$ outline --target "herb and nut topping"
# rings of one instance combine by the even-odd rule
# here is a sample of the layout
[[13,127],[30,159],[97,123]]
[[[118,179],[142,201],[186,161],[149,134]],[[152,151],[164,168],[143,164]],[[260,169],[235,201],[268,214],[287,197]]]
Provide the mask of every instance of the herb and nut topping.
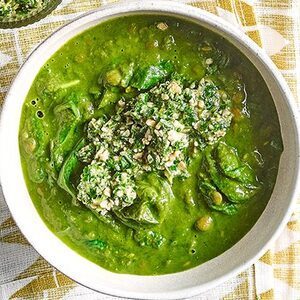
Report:
[[170,79],[135,97],[126,100],[122,98],[116,105],[116,113],[109,118],[104,117],[91,120],[88,125],[87,134],[88,143],[79,151],[78,156],[81,161],[89,164],[83,170],[79,184],[77,198],[92,209],[104,215],[112,209],[128,207],[134,203],[137,197],[135,179],[140,175],[146,172],[159,172],[171,182],[175,176],[189,177],[188,168],[190,155],[204,149],[208,145],[213,144],[226,134],[232,120],[231,101],[226,92],[221,90],[208,76],[185,87],[184,80],[175,75]]

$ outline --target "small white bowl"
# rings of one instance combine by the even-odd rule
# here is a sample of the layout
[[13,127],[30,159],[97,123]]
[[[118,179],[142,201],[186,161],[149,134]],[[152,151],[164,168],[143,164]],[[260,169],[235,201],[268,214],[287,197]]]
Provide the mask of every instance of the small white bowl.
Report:
[[[299,190],[299,136],[298,119],[294,102],[290,90],[279,72],[268,56],[251,40],[234,26],[207,12],[182,4],[171,1],[134,1],[108,6],[102,9],[86,14],[63,27],[57,31],[40,45],[29,57],[20,70],[9,91],[3,108],[0,132],[0,141],[1,145],[0,154],[1,180],[4,194],[13,217],[24,235],[37,251],[52,265],[79,283],[103,293],[125,297],[144,299],[170,299],[188,297],[198,294],[226,280],[244,270],[264,253],[272,241],[277,237],[287,222]],[[18,133],[22,106],[31,85],[39,70],[50,57],[55,52],[72,37],[87,29],[111,18],[135,14],[157,14],[175,16],[188,19],[219,34],[224,37],[249,58],[260,72],[268,86],[275,102],[281,126],[284,149],[280,162],[279,171],[275,187],[268,205],[255,225],[241,240],[228,250],[219,256],[199,266],[186,271],[173,274],[156,276],[138,276],[112,273],[102,268],[78,254],[67,246],[48,229],[37,212],[31,200],[26,187],[22,172],[18,142]]]

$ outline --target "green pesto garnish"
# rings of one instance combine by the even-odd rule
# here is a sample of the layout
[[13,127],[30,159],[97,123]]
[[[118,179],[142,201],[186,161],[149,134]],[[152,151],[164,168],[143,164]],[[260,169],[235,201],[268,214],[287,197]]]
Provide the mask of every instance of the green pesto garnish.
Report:
[[174,78],[161,83],[150,90],[128,100],[121,98],[116,105],[116,113],[109,118],[105,117],[91,120],[88,126],[87,133],[88,144],[79,151],[78,155],[81,160],[90,164],[84,168],[79,185],[77,199],[92,209],[103,214],[113,209],[120,209],[132,205],[137,199],[135,180],[145,172],[152,172],[160,174],[171,182],[175,176],[185,177],[189,176],[187,169],[189,165],[190,155],[202,150],[207,146],[215,143],[224,136],[231,123],[232,117],[230,110],[231,100],[209,77],[185,86],[182,79],[175,75]]
[[18,17],[25,17],[29,14],[31,14],[38,10],[42,9],[45,5],[49,3],[49,0],[0,0],[0,22],[2,18],[3,19],[8,19],[6,20],[14,19]]

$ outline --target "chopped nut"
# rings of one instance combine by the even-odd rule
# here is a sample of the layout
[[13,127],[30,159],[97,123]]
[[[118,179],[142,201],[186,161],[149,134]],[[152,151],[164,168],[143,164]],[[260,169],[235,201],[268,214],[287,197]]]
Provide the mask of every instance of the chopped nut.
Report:
[[109,157],[109,152],[107,150],[101,149],[96,153],[95,158],[95,159],[99,159],[101,161],[106,161]]
[[207,65],[211,65],[213,63],[213,59],[211,58],[207,58],[205,62]]
[[168,25],[166,23],[162,22],[161,22],[157,24],[157,28],[163,31],[166,31],[164,30],[168,29]]
[[204,108],[205,105],[203,100],[199,100],[198,102],[198,106],[200,109]]
[[120,107],[124,107],[125,106],[125,102],[123,100],[119,100],[118,103],[118,104]]
[[111,189],[108,187],[103,190],[103,194],[108,197],[112,196],[111,195]]
[[162,101],[163,100],[169,100],[169,96],[166,94],[165,93],[161,94]]
[[155,127],[156,123],[156,121],[152,119],[148,119],[147,121],[146,119],[146,125],[148,125],[150,127]]
[[190,105],[194,107],[195,105],[196,107],[197,102],[193,99],[192,98],[189,102]]
[[181,161],[180,161],[178,165],[178,168],[183,171],[186,170],[187,167],[185,162]]
[[173,161],[169,161],[165,163],[165,167],[169,167],[173,165]]
[[153,107],[154,105],[154,103],[152,102],[147,102],[147,106],[149,107]]
[[175,153],[171,153],[169,156],[168,161],[170,162],[171,160],[171,162],[175,160],[176,158],[176,157]]
[[178,132],[174,130],[170,130],[168,133],[168,140],[173,144],[178,141],[182,140],[187,136],[184,133]]
[[161,127],[161,123],[157,123],[155,127],[158,131]]
[[174,94],[181,94],[182,90],[180,86],[179,86],[177,82],[173,81],[168,85],[168,87],[169,91]]
[[107,200],[103,200],[100,204],[100,207],[108,210],[109,208],[109,204]]
[[133,157],[134,159],[139,160],[143,157],[143,152],[139,152],[133,155]]
[[116,193],[117,198],[118,197],[122,197],[124,193],[122,192],[124,191],[118,190]]
[[178,121],[176,119],[174,122],[174,126],[177,128],[183,129],[184,127],[185,126]]
[[128,128],[127,130],[123,132],[122,136],[127,137],[131,136],[130,135],[130,132]]

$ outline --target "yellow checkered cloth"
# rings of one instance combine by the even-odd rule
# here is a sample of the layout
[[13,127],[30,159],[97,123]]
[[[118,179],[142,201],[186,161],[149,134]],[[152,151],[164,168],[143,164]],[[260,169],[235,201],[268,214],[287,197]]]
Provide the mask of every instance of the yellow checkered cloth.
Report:
[[[204,9],[217,15],[238,27],[254,40],[258,45],[262,46],[271,57],[286,79],[295,96],[300,95],[300,0],[181,0],[197,7]],[[108,296],[97,293],[79,285],[56,270],[37,254],[22,235],[11,217],[0,190],[0,299],[115,299]],[[192,299],[300,299],[300,205],[299,200],[295,211],[280,237],[263,257],[247,270],[217,287]],[[64,0],[60,6],[46,18],[25,28],[0,30],[0,108],[9,86],[22,63],[33,49],[52,32],[60,26],[82,13],[99,7],[114,1],[78,0]]]

